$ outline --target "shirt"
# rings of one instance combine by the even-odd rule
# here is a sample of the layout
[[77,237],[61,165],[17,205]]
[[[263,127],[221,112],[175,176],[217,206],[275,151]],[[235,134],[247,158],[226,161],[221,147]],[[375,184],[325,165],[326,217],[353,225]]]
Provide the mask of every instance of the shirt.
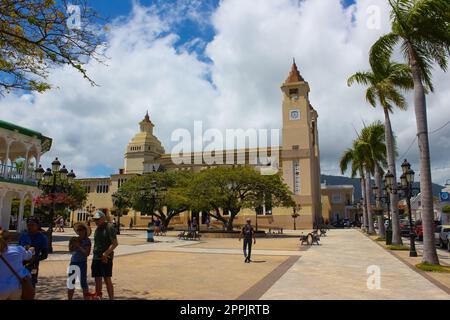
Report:
[[251,240],[253,236],[254,231],[252,226],[249,224],[245,224],[243,228],[242,228],[244,239],[248,239]]
[[[2,255],[8,262],[11,266],[18,274],[22,278],[30,275],[29,271],[23,266],[23,261],[32,259],[32,251],[26,250],[22,246],[12,245],[8,245],[7,249]],[[0,293],[4,293],[14,291],[20,289],[21,285],[19,281],[12,271],[8,267],[2,259],[0,259]]]
[[[116,231],[112,224],[107,223],[106,225],[98,227],[97,228],[94,235],[94,239],[93,260],[100,260],[103,254],[109,247],[116,238]],[[109,257],[112,260],[114,253],[112,252]]]
[[[85,256],[80,250],[76,250],[72,252],[71,263],[86,262],[87,262],[87,256]],[[91,246],[91,240],[88,238],[81,240],[81,247],[86,250],[87,248]]]
[[39,266],[39,261],[47,258],[48,250],[48,241],[47,236],[40,232],[32,235],[27,232],[23,232],[19,239],[19,245],[24,246],[22,247],[29,246],[35,248],[35,258],[32,263],[28,264],[27,267],[30,270]]

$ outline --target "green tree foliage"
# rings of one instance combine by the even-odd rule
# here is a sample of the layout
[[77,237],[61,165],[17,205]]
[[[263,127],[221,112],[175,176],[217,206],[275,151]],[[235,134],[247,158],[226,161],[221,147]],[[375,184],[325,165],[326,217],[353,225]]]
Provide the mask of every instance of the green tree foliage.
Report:
[[193,209],[205,211],[211,216],[221,221],[227,225],[228,230],[232,230],[234,220],[241,210],[245,208],[251,208],[255,209],[261,206],[265,202],[273,206],[293,207],[294,203],[292,199],[288,186],[284,183],[279,175],[262,175],[252,168],[243,166],[234,168],[228,167],[217,167],[202,171],[195,177],[189,191],[189,196]]
[[[152,215],[161,219],[162,223],[167,226],[172,218],[187,210],[207,212],[211,216],[227,224],[229,229],[233,229],[233,221],[237,214],[244,208],[250,208],[255,209],[261,206],[264,202],[270,206],[281,206],[290,207],[294,205],[289,189],[283,182],[279,175],[263,176],[253,169],[248,167],[217,167],[194,173],[187,171],[178,171],[156,172],[134,177],[122,185],[118,192],[121,197],[126,200],[127,206],[146,215]],[[162,188],[167,188],[167,192],[161,192]],[[154,192],[155,188],[160,191]]]
[[[14,90],[25,90],[42,92],[51,88],[51,84],[47,80],[49,69],[56,66],[68,65],[81,73],[92,84],[96,84],[88,75],[84,66],[91,58],[101,62],[103,57],[100,49],[101,39],[97,31],[96,22],[100,20],[96,13],[86,5],[86,0],[75,0],[70,3],[77,6],[76,10],[68,7],[68,3],[64,0],[0,0],[0,94]],[[80,28],[74,26],[73,21],[81,23]]]
[[423,253],[423,262],[431,264],[440,264],[435,245],[434,233],[431,167],[430,150],[428,132],[426,94],[435,90],[432,81],[432,69],[436,65],[446,72],[448,65],[448,58],[450,54],[450,1],[446,0],[388,0],[391,7],[391,32],[383,36],[374,43],[370,52],[370,64],[375,68],[380,65],[380,61],[388,61],[392,55],[395,48],[399,46],[411,70],[414,84],[414,101],[419,151],[420,155],[420,183],[422,198]]
[[[123,184],[117,192],[117,196],[124,200],[123,207],[127,206],[145,215],[152,215],[161,219],[164,226],[168,225],[173,217],[190,208],[190,200],[187,195],[189,186],[193,178],[192,172],[182,172],[168,171],[166,172],[154,172],[134,177]],[[166,189],[165,193],[161,189]]]

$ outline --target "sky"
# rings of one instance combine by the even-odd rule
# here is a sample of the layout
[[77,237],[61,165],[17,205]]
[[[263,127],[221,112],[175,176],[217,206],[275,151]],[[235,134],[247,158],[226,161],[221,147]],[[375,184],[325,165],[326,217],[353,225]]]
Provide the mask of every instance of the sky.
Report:
[[[88,4],[107,20],[108,28],[103,31],[106,42],[106,65],[91,61],[86,65],[88,73],[100,86],[94,88],[75,71],[66,66],[53,69],[48,77],[54,89],[44,93],[12,93],[0,98],[0,118],[38,131],[53,138],[53,147],[41,160],[46,167],[56,155],[80,177],[107,176],[122,167],[126,145],[138,130],[138,124],[148,109],[155,133],[169,153],[174,144],[170,137],[175,130],[181,128],[192,130],[195,121],[202,120],[204,128],[228,129],[276,129],[281,127],[281,84],[286,79],[294,56],[300,72],[311,87],[310,100],[319,115],[318,123],[322,173],[340,175],[338,167],[339,158],[365,123],[383,119],[382,109],[370,107],[365,100],[364,88],[360,86],[347,87],[346,80],[354,72],[368,69],[368,50],[377,38],[390,31],[388,3],[382,0],[262,0],[258,1],[244,0],[175,0],[169,1],[89,0]],[[436,92],[427,96],[431,148],[433,181],[443,185],[450,176],[450,125],[444,126],[450,118],[450,96],[449,75],[436,68],[433,73]],[[408,111],[394,111],[392,125],[398,140],[399,158],[407,157],[419,174],[418,151],[412,93],[406,93],[409,103]],[[374,8],[379,14],[379,23],[374,23]],[[403,56],[396,55],[399,62]]]

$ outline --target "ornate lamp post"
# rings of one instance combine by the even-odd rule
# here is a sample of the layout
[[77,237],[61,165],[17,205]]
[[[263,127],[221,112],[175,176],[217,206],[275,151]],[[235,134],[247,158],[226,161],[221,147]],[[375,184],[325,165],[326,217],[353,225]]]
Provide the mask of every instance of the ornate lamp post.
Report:
[[293,212],[291,216],[293,218],[294,224],[294,230],[296,230],[296,219],[300,216],[298,212],[302,209],[300,204],[295,204],[293,207]]
[[53,222],[55,210],[55,193],[69,193],[73,185],[76,176],[72,169],[69,173],[64,164],[61,169],[61,162],[57,158],[51,163],[52,169],[48,168],[45,172],[41,165],[35,170],[35,173],[38,185],[38,188],[42,190],[46,194],[50,196],[52,200],[49,217],[50,223],[47,233],[49,242],[49,253],[53,253],[52,242]]
[[400,178],[401,180],[401,186],[405,196],[407,204],[409,216],[410,232],[409,237],[410,235],[410,257],[417,257],[417,254],[415,246],[415,234],[413,230],[411,202],[410,200],[412,196],[413,190],[412,183],[413,185],[415,172],[411,168],[410,163],[405,159],[402,165],[402,169],[403,173]]
[[[388,225],[385,231],[386,245],[388,245],[392,244],[392,227],[391,223],[390,206],[390,194],[391,190],[387,184],[387,180],[386,177],[383,181],[384,187],[382,196],[378,196],[378,187],[374,186],[372,189],[376,200],[386,204],[387,208],[388,220]],[[386,176],[390,175],[391,175],[393,180],[393,175],[388,171],[388,172]]]
[[417,254],[415,246],[415,234],[413,231],[412,215],[411,204],[410,200],[412,196],[414,188],[413,189],[414,178],[415,172],[411,168],[410,163],[405,159],[401,166],[403,172],[400,178],[401,182],[397,188],[394,188],[396,183],[393,176],[389,171],[386,175],[386,187],[390,192],[395,194],[397,191],[396,189],[398,189],[402,191],[407,203],[409,218],[410,231],[409,235],[410,241],[410,257],[417,257]]

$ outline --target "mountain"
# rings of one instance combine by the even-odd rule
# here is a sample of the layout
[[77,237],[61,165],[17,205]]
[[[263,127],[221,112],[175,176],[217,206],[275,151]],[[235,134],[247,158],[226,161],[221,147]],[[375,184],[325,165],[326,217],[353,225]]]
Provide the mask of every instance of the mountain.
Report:
[[[325,183],[325,181],[327,185],[353,185],[354,187],[354,197],[355,201],[361,198],[361,194],[360,182],[359,178],[352,179],[352,178],[342,176],[322,175],[321,176],[321,183]],[[433,195],[438,197],[439,196],[439,192],[445,187],[442,186],[437,184],[433,184],[432,187],[433,191]],[[415,182],[414,185],[416,188],[420,186],[419,182]]]

